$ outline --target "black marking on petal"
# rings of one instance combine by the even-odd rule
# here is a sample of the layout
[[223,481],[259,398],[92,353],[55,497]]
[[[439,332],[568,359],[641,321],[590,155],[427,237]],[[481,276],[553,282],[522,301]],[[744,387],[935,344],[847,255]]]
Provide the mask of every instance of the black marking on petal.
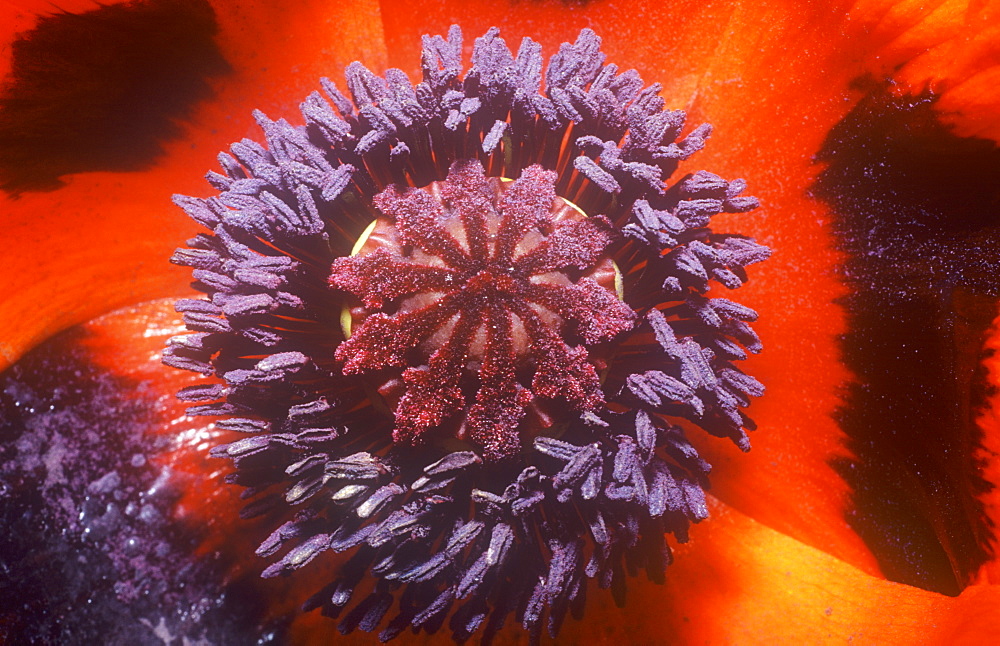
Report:
[[36,26],[12,43],[12,73],[0,96],[0,188],[13,194],[59,188],[63,176],[74,173],[100,171],[134,171],[148,168],[162,153],[162,143],[181,135],[180,122],[188,116],[196,103],[210,97],[208,78],[229,71],[214,40],[217,28],[212,7],[204,0],[144,0],[101,7],[78,14],[60,12],[40,18]]
[[957,137],[937,120],[932,95],[896,97],[883,85],[866,80],[867,97],[831,131],[818,159],[827,164],[813,191],[834,208],[839,247],[849,254],[842,271],[853,292],[845,300],[850,328],[843,342],[845,362],[857,377],[839,419],[857,459],[835,464],[854,490],[855,509],[847,519],[870,546],[888,578],[955,595],[991,554],[986,537],[991,534],[977,496],[990,486],[980,478],[974,456],[981,438],[972,416],[978,402],[974,380],[983,336],[994,315],[1000,284],[995,267],[1000,247],[1000,152],[992,141]]

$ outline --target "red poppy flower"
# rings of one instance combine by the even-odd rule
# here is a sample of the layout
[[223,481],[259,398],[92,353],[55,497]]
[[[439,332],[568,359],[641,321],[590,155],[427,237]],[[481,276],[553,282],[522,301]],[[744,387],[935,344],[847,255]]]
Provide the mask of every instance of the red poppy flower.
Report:
[[[513,2],[507,5],[412,0],[406,3],[298,3],[293,14],[254,2],[213,2],[214,21],[199,2],[177,3],[164,22],[161,3],[144,2],[146,17],[82,14],[95,21],[52,27],[52,39],[68,38],[86,69],[84,34],[126,24],[163,64],[133,55],[185,97],[165,96],[121,73],[97,75],[77,94],[35,87],[22,76],[5,90],[0,128],[0,161],[7,235],[1,354],[10,365],[56,332],[126,304],[186,295],[187,275],[164,263],[178,243],[197,231],[169,202],[170,193],[202,195],[201,170],[215,167],[214,154],[253,132],[252,109],[294,120],[294,106],[354,59],[379,72],[395,66],[415,75],[422,33],[443,34],[454,21],[471,37],[497,25],[508,40],[529,34],[549,56],[586,26],[600,33],[608,60],[661,83],[668,106],[687,111],[689,123],[713,122],[715,133],[696,163],[724,177],[744,177],[763,205],[759,214],[712,220],[768,244],[776,253],[739,293],[742,301],[763,314],[755,326],[767,350],[745,366],[769,391],[749,409],[759,426],[749,455],[717,442],[696,442],[713,467],[709,520],[692,528],[690,543],[676,545],[663,587],[630,578],[627,605],[619,611],[608,597],[592,594],[582,621],[565,622],[560,639],[649,642],[870,641],[982,642],[999,627],[995,543],[998,416],[996,301],[998,123],[996,7],[944,2],[929,9],[877,2],[846,5],[782,3]],[[238,503],[197,448],[218,441],[165,398],[185,381],[149,360],[174,326],[161,301],[92,322],[38,350],[5,374],[5,419],[22,420],[1,455],[8,518],[45,537],[45,524],[27,520],[39,494],[80,513],[52,520],[82,546],[119,542],[103,566],[122,609],[75,615],[55,603],[73,599],[33,580],[23,558],[8,566],[24,604],[0,614],[0,630],[12,636],[59,636],[58,617],[90,617],[81,632],[114,623],[117,611],[140,613],[134,630],[162,636],[204,624],[180,621],[172,608],[197,606],[163,574],[191,523],[210,525],[184,578],[192,588],[207,577],[229,576],[232,596],[264,566],[248,556],[257,526],[233,519]],[[310,593],[292,580],[246,586],[273,599],[269,610],[242,598],[243,615],[224,604],[190,611],[224,631],[251,630],[278,640],[320,639],[337,624],[315,614],[282,619]],[[20,54],[26,42],[47,43],[35,2],[8,7],[4,72],[24,61],[53,62]],[[127,103],[81,101],[89,86],[146,98],[132,113],[160,115],[160,121],[108,117]],[[165,538],[156,555],[129,553],[130,530],[141,525]],[[159,615],[126,601],[151,593],[172,610]],[[49,102],[47,116],[22,110],[28,89]],[[152,440],[124,419],[179,430]],[[81,369],[83,386],[67,386],[60,368]],[[155,496],[171,482],[184,484],[169,501]],[[115,453],[128,454],[127,467],[107,467]],[[51,547],[39,557],[47,563],[68,553]],[[169,466],[172,480],[144,481]],[[88,428],[77,439],[59,423]],[[173,520],[155,517],[172,508]]]

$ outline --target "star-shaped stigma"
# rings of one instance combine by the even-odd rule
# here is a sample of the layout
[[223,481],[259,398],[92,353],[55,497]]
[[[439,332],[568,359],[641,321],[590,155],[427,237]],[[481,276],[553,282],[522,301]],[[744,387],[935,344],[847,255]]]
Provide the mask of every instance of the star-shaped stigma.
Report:
[[556,173],[532,165],[517,180],[487,178],[479,161],[465,160],[452,164],[447,179],[421,189],[389,187],[373,200],[381,215],[357,254],[334,261],[329,284],[358,296],[363,304],[351,310],[352,335],[335,350],[345,374],[375,373],[380,379],[379,392],[395,406],[394,442],[425,442],[425,433],[444,424],[458,437],[480,446],[487,460],[501,460],[519,452],[521,432],[552,426],[555,403],[562,402],[577,411],[592,411],[605,403],[597,370],[602,361],[589,348],[631,328],[636,314],[616,293],[615,267],[606,251],[615,238],[611,224],[604,217],[589,217],[555,193]]

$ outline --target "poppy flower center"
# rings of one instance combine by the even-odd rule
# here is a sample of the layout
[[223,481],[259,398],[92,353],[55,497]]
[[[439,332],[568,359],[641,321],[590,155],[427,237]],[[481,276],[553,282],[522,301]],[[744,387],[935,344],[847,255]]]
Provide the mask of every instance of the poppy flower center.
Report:
[[635,314],[616,294],[614,265],[605,251],[614,239],[612,226],[604,217],[589,217],[555,192],[556,173],[532,165],[515,181],[487,178],[479,161],[467,160],[453,163],[447,179],[422,189],[390,187],[373,200],[382,215],[355,255],[334,261],[330,285],[356,295],[362,303],[350,311],[353,335],[337,348],[336,357],[346,374],[372,374],[383,397],[395,406],[394,442],[418,443],[444,431],[482,447],[486,459],[501,460],[519,452],[522,432],[536,434],[559,419],[557,409],[593,410],[604,403],[597,371],[604,360],[590,348],[632,327]]
[[193,414],[218,415],[217,427],[240,435],[211,452],[235,464],[230,480],[250,488],[247,515],[287,516],[256,552],[275,561],[261,573],[265,578],[298,570],[328,551],[345,554],[331,581],[305,604],[340,618],[339,631],[376,630],[385,642],[410,628],[435,633],[446,620],[457,643],[480,631],[487,644],[512,614],[534,640],[545,623],[554,637],[567,614],[583,608],[588,581],[622,592],[626,573],[641,568],[660,581],[670,557],[665,533],[685,542],[689,525],[708,517],[704,494],[709,468],[685,435],[696,427],[748,449],[753,422],[743,410],[764,388],[736,364],[762,348],[751,326],[756,312],[710,292],[713,283],[735,290],[748,279],[746,266],[766,259],[769,251],[748,238],[711,229],[713,216],[756,209],[744,181],[697,170],[672,179],[680,164],[706,145],[707,124],[685,131],[685,113],[673,110],[634,72],[606,62],[597,35],[587,29],[546,62],[539,44],[526,38],[514,55],[493,28],[475,42],[471,67],[464,67],[461,30],[454,26],[446,37],[425,37],[420,82],[395,69],[380,77],[356,62],[346,70],[349,99],[329,79],[301,105],[302,126],[256,114],[267,142],[244,139],[219,157],[223,172],[208,174],[218,196],[174,200],[209,231],[191,239],[173,261],[190,267],[204,299],[177,302],[192,333],[171,340],[163,361],[222,379],[182,390]]

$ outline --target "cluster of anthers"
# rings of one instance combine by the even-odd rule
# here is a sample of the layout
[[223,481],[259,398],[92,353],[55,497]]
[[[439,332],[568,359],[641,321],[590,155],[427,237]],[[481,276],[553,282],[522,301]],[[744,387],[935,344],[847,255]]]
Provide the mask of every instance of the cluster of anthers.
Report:
[[336,577],[307,604],[339,619],[340,631],[378,630],[385,641],[409,628],[435,632],[447,621],[455,640],[490,639],[511,615],[536,637],[545,624],[554,636],[568,611],[580,615],[591,578],[623,600],[626,575],[640,569],[660,581],[671,558],[664,534],[686,540],[688,524],[704,519],[708,469],[686,436],[699,429],[748,449],[749,418],[741,411],[763,387],[733,364],[760,349],[752,310],[724,298],[705,296],[712,281],[734,290],[746,280],[745,266],[765,259],[769,251],[743,236],[712,232],[711,216],[753,210],[758,200],[741,195],[746,183],[699,171],[668,183],[678,164],[702,148],[711,128],[703,125],[685,134],[685,113],[666,109],[657,85],[645,87],[636,72],[605,64],[598,37],[587,29],[544,64],[540,44],[526,38],[514,56],[494,28],[474,43],[471,68],[463,70],[461,31],[454,26],[447,37],[424,37],[422,81],[414,85],[400,69],[377,76],[357,62],[346,69],[350,100],[328,79],[302,103],[303,126],[257,115],[267,146],[245,138],[218,157],[224,172],[207,175],[218,195],[204,199],[177,196],[176,203],[211,233],[200,233],[174,255],[174,262],[194,268],[195,285],[208,296],[176,303],[191,333],[171,339],[164,362],[218,378],[180,392],[195,414],[218,416],[217,426],[240,438],[211,451],[236,465],[227,480],[247,488],[246,516],[269,515],[280,524],[256,552],[273,560],[263,576],[285,574],[341,552]]

